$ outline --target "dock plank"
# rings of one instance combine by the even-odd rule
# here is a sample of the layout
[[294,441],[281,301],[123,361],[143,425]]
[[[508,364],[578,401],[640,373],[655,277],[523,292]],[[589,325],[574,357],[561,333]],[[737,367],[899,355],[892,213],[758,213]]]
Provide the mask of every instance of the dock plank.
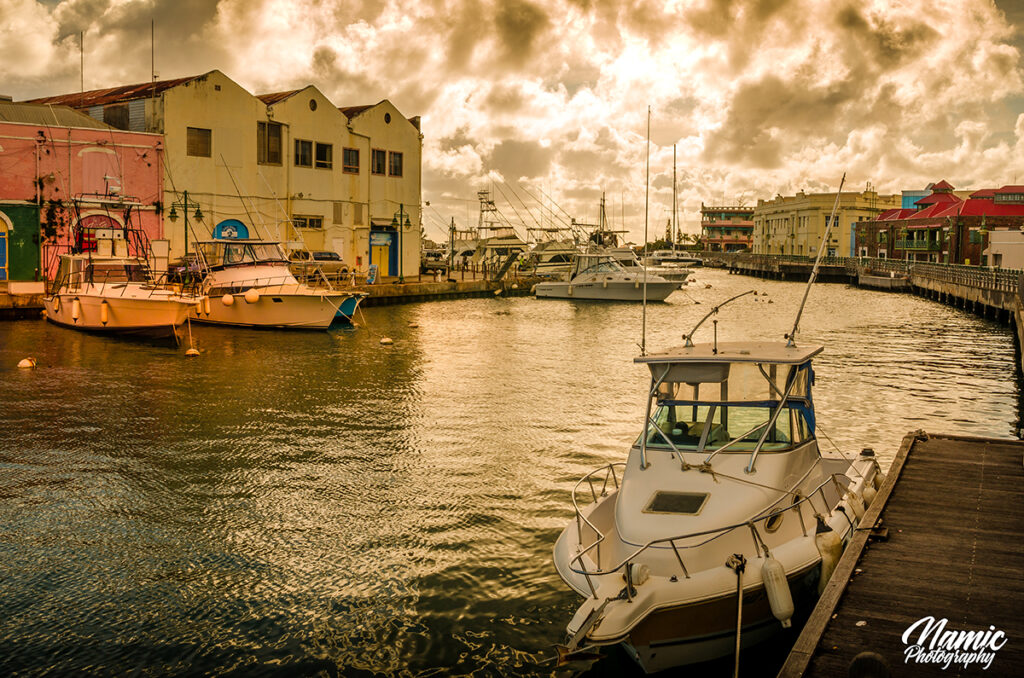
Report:
[[[1020,613],[1024,583],[1024,442],[948,436],[908,435],[903,442],[887,478],[864,518],[863,525],[885,524],[889,539],[868,544],[866,530],[858,530],[778,677],[845,676],[854,657],[865,651],[877,652],[888,661],[892,676],[1024,675],[1024,619]],[[978,664],[948,666],[907,661],[902,635],[911,624],[926,616],[948,620],[947,631],[1002,630],[1010,641],[994,654],[989,670]]]

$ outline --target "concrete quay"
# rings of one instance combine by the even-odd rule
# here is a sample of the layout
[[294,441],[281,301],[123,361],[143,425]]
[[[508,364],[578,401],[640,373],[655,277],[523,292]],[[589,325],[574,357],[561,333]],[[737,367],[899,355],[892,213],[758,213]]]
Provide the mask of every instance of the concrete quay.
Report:
[[408,282],[400,283],[395,279],[387,279],[372,285],[362,285],[357,288],[369,294],[361,304],[366,307],[471,297],[513,296],[528,296],[539,278],[522,278],[497,281],[483,279],[459,280],[454,279],[438,282]]

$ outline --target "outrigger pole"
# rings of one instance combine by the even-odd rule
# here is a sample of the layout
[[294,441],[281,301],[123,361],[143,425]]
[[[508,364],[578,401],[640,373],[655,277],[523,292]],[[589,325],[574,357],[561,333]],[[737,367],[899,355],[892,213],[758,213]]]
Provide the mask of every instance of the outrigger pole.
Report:
[[[644,231],[644,243],[642,251],[646,259],[647,251],[648,229],[649,191],[649,171],[650,127],[651,109],[648,105],[647,118],[646,167],[645,212]],[[642,357],[646,355],[646,323],[647,301],[647,266],[646,262],[642,260],[643,273],[642,310],[642,336],[640,348]]]
[[811,288],[817,277],[823,254],[827,249],[831,230],[836,218],[836,214],[842,190],[845,180],[846,173],[844,171],[836,196],[830,217],[827,223],[822,243],[819,247],[815,261],[797,314],[795,318],[793,327],[790,333],[786,336],[787,340],[787,347],[795,347],[795,337],[797,333],[801,317]]

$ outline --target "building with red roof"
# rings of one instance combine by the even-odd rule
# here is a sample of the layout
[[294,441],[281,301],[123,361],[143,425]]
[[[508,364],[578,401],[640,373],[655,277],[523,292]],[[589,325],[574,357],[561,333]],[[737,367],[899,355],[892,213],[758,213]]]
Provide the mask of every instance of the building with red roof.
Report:
[[966,199],[957,194],[953,186],[944,180],[931,185],[931,194],[915,202],[917,208],[885,211],[863,226],[858,235],[858,244],[861,256],[965,264],[976,264],[1019,268],[1024,265],[1024,186],[1008,185],[997,189],[989,188],[969,192]]

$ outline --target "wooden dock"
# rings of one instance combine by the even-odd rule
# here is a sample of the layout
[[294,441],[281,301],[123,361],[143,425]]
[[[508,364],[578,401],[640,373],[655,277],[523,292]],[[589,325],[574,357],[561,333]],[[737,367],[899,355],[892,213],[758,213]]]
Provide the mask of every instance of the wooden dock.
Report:
[[[907,435],[876,498],[865,515],[862,528],[857,531],[778,676],[782,678],[866,676],[1024,676],[1024,441],[918,434]],[[943,663],[920,662],[911,657],[927,622],[918,625],[904,644],[903,637],[908,628],[925,617],[946,621],[944,632],[988,632],[1000,649],[982,648],[992,659],[987,671],[984,667],[988,657],[976,657],[981,663],[964,664],[962,654],[945,669]],[[923,656],[931,650],[932,636],[941,636],[941,631],[925,638]],[[882,663],[887,668],[867,670]]]

